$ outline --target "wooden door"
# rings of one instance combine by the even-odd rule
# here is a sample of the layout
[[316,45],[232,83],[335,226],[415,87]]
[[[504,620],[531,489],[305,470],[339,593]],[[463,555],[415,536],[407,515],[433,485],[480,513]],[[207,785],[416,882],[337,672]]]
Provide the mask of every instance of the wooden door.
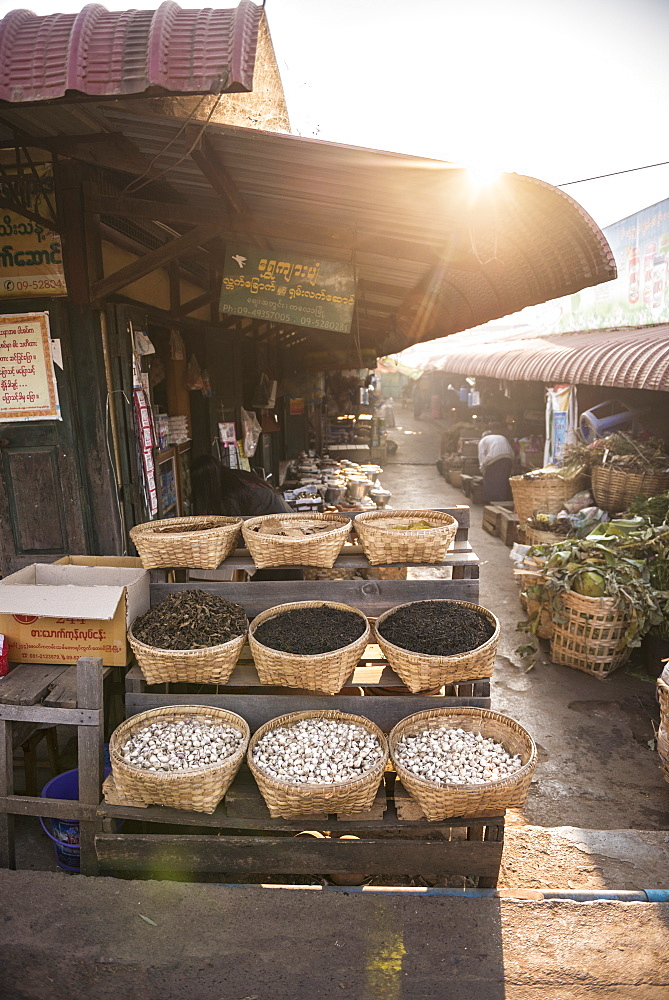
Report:
[[89,525],[77,447],[76,414],[72,405],[71,383],[66,373],[72,370],[65,304],[54,299],[3,301],[0,307],[3,313],[49,312],[51,337],[61,341],[65,371],[55,366],[62,421],[32,421],[0,424],[0,573],[4,576],[29,563],[42,561],[51,562],[63,555],[86,553]]

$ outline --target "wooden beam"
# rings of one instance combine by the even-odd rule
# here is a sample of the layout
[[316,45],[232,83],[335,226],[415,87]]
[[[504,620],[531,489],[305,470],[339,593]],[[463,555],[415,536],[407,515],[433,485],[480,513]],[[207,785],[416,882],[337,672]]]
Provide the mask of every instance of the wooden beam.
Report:
[[182,318],[214,301],[218,301],[218,292],[208,291],[194,298],[180,306],[173,314],[175,319]]
[[176,204],[172,202],[135,198],[119,195],[110,196],[93,193],[87,197],[86,211],[136,220],[157,221],[168,224],[177,224],[192,225],[218,221],[222,229],[229,227],[229,216],[225,213],[216,210],[214,206],[210,209],[197,208],[192,206]]
[[[100,228],[101,232],[101,238],[107,242],[127,252],[140,257],[147,252],[147,248],[142,244],[123,233],[101,222]],[[185,269],[179,264],[179,270],[181,279],[203,288],[207,287],[206,280],[202,277]],[[203,252],[202,256],[206,256]]]
[[221,197],[228,208],[233,214],[243,216],[247,214],[247,210],[233,180],[207,140],[206,135],[202,134],[200,126],[191,126],[186,129],[188,139],[192,141],[200,136],[198,142],[191,153],[191,157],[214,191]]
[[38,213],[24,207],[18,203],[11,199],[0,197],[0,209],[11,211],[31,220],[44,228],[58,232],[62,231],[58,221],[46,218]]
[[278,872],[282,874],[310,874],[314,872],[349,872],[363,871],[371,875],[441,875],[448,874],[498,876],[504,844],[493,842],[459,840],[371,839],[265,837],[150,834],[99,834],[96,838],[96,848],[101,867],[107,869],[182,872],[238,872],[243,873]]
[[95,283],[92,290],[92,301],[99,302],[115,292],[194,249],[199,245],[208,241],[218,233],[218,223],[196,226],[193,230],[146,254],[142,257],[111,275]]

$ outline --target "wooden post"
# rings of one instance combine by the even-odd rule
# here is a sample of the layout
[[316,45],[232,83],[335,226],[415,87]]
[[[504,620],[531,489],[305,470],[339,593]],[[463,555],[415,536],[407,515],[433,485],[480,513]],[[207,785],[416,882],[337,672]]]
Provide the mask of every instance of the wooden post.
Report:
[[[0,799],[13,795],[13,760],[12,725],[10,721],[0,720]],[[0,867],[15,869],[14,816],[4,812],[0,812]]]
[[[78,734],[79,802],[97,806],[100,802],[103,773],[103,715],[101,711],[99,726],[79,726]],[[101,658],[81,657],[77,664],[77,700],[79,709],[101,710],[103,703],[103,675]],[[80,825],[80,870],[82,874],[96,875],[99,870],[95,844],[95,837],[98,826],[98,820],[81,820]]]

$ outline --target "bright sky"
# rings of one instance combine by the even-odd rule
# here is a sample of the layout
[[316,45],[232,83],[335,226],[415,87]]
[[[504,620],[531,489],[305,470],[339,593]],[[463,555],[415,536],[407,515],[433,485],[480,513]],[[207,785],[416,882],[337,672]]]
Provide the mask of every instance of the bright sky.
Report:
[[[266,0],[266,12],[284,85],[293,130],[304,136],[516,171],[556,184],[669,160],[669,135],[666,124],[669,101],[669,0]],[[669,196],[669,165],[565,188],[602,227]],[[79,10],[78,0],[29,0],[24,5],[38,14]],[[106,0],[107,9],[156,8],[158,0]],[[0,0],[0,14],[23,4]],[[202,7],[206,2],[182,0],[181,7]]]

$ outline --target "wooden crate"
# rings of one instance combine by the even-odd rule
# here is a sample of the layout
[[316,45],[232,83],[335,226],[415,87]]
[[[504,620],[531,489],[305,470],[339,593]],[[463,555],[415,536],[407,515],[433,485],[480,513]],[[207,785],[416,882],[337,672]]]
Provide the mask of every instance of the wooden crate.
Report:
[[[290,820],[272,818],[247,768],[243,766],[217,810],[212,815],[168,809],[160,806],[138,807],[119,802],[112,781],[105,782],[105,800],[98,809],[99,820],[107,826],[122,820],[190,828],[188,835],[155,833],[99,833],[96,839],[98,861],[103,871],[151,871],[154,878],[182,871],[191,874],[221,872],[228,877],[258,875],[369,874],[403,878],[416,875],[441,877],[460,876],[475,879],[482,888],[496,885],[503,850],[504,816],[457,818],[431,824],[391,772],[387,772],[369,813],[357,817],[317,815]],[[295,837],[304,830],[326,832],[322,838]],[[220,835],[211,837],[213,828]],[[345,835],[358,839],[340,839]]]

